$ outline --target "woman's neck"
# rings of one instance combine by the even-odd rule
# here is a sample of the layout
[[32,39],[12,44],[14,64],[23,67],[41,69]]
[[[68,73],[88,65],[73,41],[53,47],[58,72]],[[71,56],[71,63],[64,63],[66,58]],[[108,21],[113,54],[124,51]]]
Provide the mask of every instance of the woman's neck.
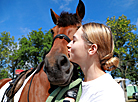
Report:
[[84,75],[85,76],[84,79],[85,82],[93,80],[105,74],[105,72],[101,70],[102,69],[96,66],[92,66],[89,68],[85,68],[88,70],[85,70]]
[[101,65],[100,64],[99,59],[94,58],[94,60],[91,60],[91,59],[87,61],[84,65],[81,66],[81,68],[84,74],[84,80],[85,82],[93,80],[105,74],[105,72],[101,69]]

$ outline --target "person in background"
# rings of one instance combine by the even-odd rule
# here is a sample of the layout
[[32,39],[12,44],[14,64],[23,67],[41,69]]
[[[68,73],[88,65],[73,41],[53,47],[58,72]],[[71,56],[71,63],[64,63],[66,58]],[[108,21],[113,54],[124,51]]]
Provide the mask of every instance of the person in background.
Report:
[[106,73],[106,69],[107,71],[111,71],[118,67],[119,61],[120,60],[116,57],[113,57],[114,43],[112,34],[110,28],[102,24],[96,23],[88,23],[83,25],[82,25],[73,36],[73,40],[67,45],[68,49],[68,53],[70,57],[69,60],[78,64],[81,68],[84,74],[84,79],[82,82],[82,93],[79,102],[125,102],[124,93],[122,89],[118,83],[116,82],[115,81],[110,74]]

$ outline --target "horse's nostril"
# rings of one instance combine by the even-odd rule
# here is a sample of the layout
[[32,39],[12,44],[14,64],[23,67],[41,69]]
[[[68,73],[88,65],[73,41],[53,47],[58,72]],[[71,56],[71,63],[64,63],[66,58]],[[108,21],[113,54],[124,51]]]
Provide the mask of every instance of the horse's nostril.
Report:
[[60,55],[58,59],[58,63],[59,69],[64,70],[68,70],[70,67],[70,63],[66,55]]
[[62,56],[61,58],[60,65],[62,66],[66,66],[67,64],[67,60],[65,56]]

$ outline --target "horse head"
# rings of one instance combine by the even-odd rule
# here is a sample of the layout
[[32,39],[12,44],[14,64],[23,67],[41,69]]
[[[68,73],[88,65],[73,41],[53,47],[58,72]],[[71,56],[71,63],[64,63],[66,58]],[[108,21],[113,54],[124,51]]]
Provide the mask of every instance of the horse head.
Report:
[[74,34],[81,25],[81,22],[85,14],[85,7],[82,1],[80,0],[79,1],[78,5],[76,9],[76,13],[72,14],[73,13],[63,12],[60,15],[60,16],[55,13],[52,9],[50,9],[52,18],[53,21],[56,26],[55,27],[51,29],[51,31],[53,35],[53,40],[52,47],[50,51],[45,57],[45,67],[43,69],[46,73],[51,84],[56,85],[63,86],[67,85],[70,81],[73,74],[73,64],[69,61],[68,56],[69,58],[68,53],[67,45],[73,38],[73,36]]

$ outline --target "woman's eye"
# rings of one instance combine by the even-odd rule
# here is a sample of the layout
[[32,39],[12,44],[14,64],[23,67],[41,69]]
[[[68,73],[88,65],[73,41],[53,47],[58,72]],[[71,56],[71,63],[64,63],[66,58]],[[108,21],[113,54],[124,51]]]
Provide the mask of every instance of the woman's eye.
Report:
[[75,43],[75,40],[73,40],[73,43]]

